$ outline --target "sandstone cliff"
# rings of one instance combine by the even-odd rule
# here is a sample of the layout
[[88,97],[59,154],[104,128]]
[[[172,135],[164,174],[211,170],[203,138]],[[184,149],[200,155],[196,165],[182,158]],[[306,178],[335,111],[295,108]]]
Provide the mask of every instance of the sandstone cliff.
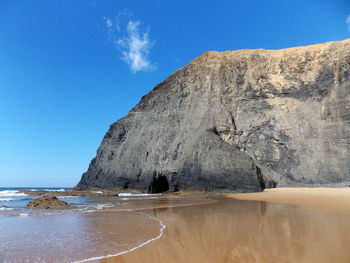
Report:
[[244,191],[259,191],[265,187],[336,183],[350,180],[350,39],[305,47],[301,47],[278,50],[247,50],[220,52],[207,52],[176,72],[141,99],[140,103],[133,108],[128,115],[111,125],[87,171],[82,177],[77,187],[128,188],[137,188],[155,192],[182,189],[229,190]]

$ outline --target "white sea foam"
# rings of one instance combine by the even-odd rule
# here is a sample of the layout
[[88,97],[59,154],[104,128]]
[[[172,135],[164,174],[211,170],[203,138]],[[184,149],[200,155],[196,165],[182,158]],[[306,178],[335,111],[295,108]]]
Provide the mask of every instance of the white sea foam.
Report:
[[41,191],[50,191],[59,192],[63,192],[66,190],[62,188],[63,189],[44,189]]
[[151,196],[158,196],[162,194],[155,194],[139,193],[119,193],[118,196],[121,197],[131,197],[136,196],[134,197]]
[[27,213],[19,213],[21,214],[17,214],[17,216],[22,217],[26,217],[30,215]]
[[23,193],[21,193],[17,190],[3,190],[5,191],[0,191],[0,197],[5,197],[20,196],[27,196],[27,194]]
[[8,202],[16,199],[12,198],[0,198],[0,202]]
[[75,198],[79,198],[79,196],[58,196],[59,199],[66,199]]
[[126,254],[144,246],[162,237],[164,230],[166,227],[166,225],[160,220],[149,215],[139,212],[138,213],[145,215],[146,215],[151,219],[159,222],[160,226],[160,231],[159,235],[140,244],[127,250],[119,252],[115,254],[111,254],[109,255],[96,257],[80,260],[72,262],[70,263],[80,263],[85,262],[94,261],[106,258],[118,256]]
[[0,206],[0,211],[11,210],[13,210],[13,208],[3,207],[5,206]]
[[57,188],[59,189],[44,189],[38,188],[40,189],[36,188],[31,188],[33,189],[27,189],[25,190],[34,191],[56,191],[54,192],[58,191],[56,192],[62,192],[66,190],[62,188],[61,189]]
[[116,205],[114,204],[98,204],[96,207],[97,210],[105,209],[106,208],[113,207]]

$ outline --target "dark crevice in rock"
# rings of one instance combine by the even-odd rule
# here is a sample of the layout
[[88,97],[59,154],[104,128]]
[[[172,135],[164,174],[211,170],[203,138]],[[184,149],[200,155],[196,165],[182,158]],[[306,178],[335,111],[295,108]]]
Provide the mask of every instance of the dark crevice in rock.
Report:
[[180,183],[178,180],[174,186],[174,192],[176,192],[180,191]]
[[122,142],[125,140],[126,132],[124,128],[123,127],[122,132],[118,135],[118,139],[121,143]]
[[269,180],[271,181],[268,181],[266,187],[269,188],[276,188],[277,186],[277,182],[273,180]]
[[173,155],[172,158],[174,160],[176,160],[178,156],[179,150],[181,143],[178,143],[175,150]]
[[114,151],[112,150],[108,156],[108,160],[110,160],[110,161],[114,159],[115,155]]
[[214,125],[214,127],[208,130],[209,131],[213,133],[218,136],[220,136],[220,134],[216,127]]
[[236,133],[237,129],[236,123],[232,113],[230,113],[231,117],[231,120],[234,132]]
[[265,188],[265,181],[261,170],[257,165],[256,168],[256,174],[258,178],[262,192]]
[[213,133],[218,136],[221,140],[225,141],[222,136],[225,135],[226,135],[231,131],[228,129],[218,130],[216,126],[213,127],[213,128],[206,130]]
[[138,183],[140,180],[141,175],[142,171],[141,169],[137,175],[135,182]]
[[263,191],[267,188],[276,188],[277,186],[277,182],[275,180],[266,178],[262,172],[262,171],[259,167],[255,165],[256,173],[262,192]]

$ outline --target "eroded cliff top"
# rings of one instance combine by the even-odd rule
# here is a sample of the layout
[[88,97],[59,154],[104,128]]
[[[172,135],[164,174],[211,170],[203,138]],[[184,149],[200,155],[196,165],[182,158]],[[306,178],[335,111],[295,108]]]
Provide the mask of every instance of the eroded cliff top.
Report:
[[328,49],[336,49],[340,51],[345,48],[348,48],[350,45],[350,38],[340,41],[334,41],[317,44],[305,46],[300,46],[281,49],[245,49],[229,51],[208,51],[204,52],[202,56],[196,58],[188,64],[206,63],[209,61],[218,59],[232,58],[233,56],[239,58],[239,57],[255,55],[262,55],[278,57],[282,57],[294,55],[297,56],[301,56],[305,53],[311,52],[312,53],[317,53],[325,51]]

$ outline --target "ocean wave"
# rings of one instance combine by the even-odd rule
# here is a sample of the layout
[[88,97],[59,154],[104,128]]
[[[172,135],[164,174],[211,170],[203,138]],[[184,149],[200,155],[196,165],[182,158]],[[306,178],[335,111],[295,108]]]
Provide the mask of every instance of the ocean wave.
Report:
[[12,198],[0,198],[0,202],[8,202],[16,199]]
[[162,194],[156,194],[140,193],[120,193],[119,192],[118,197],[131,197],[135,196],[136,197],[151,196],[158,196]]
[[0,211],[13,210],[15,209],[7,207],[4,206],[0,206]]
[[0,191],[0,197],[8,197],[23,196],[28,196],[27,194],[23,193],[21,193],[17,190],[3,190],[5,191]]
[[60,189],[42,189],[42,191],[50,191],[59,192],[63,192],[66,190],[62,188]]
[[17,201],[32,200],[34,199],[29,197],[20,198],[16,198],[19,196],[15,196],[13,199],[12,197],[6,198],[0,198],[0,202],[6,202]]
[[35,188],[31,188],[33,189],[28,189],[26,190],[33,191],[47,191],[51,192],[49,191],[59,192],[63,192],[66,190],[62,188],[53,189],[49,189]]

